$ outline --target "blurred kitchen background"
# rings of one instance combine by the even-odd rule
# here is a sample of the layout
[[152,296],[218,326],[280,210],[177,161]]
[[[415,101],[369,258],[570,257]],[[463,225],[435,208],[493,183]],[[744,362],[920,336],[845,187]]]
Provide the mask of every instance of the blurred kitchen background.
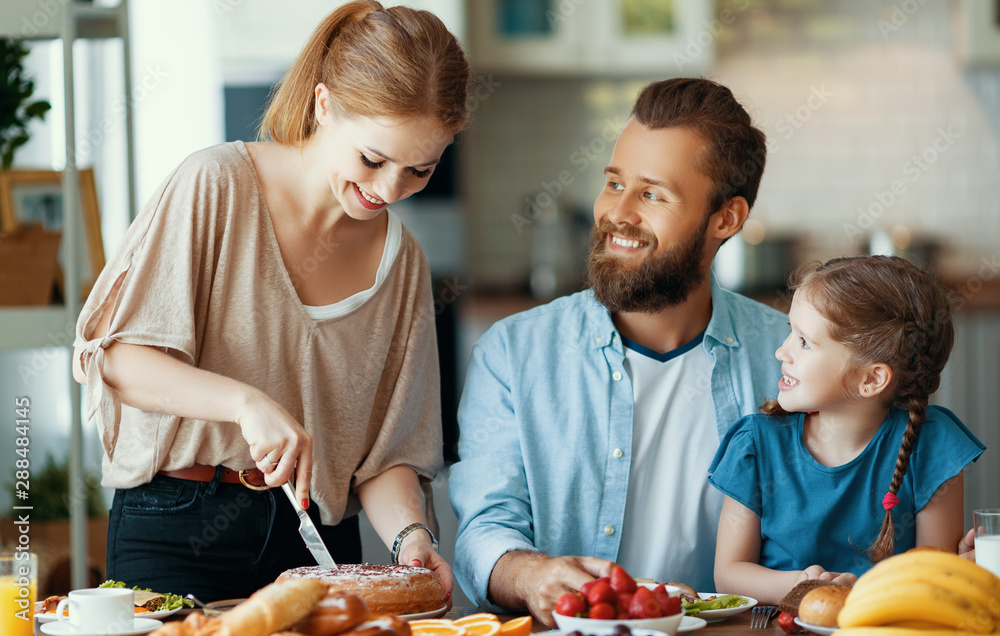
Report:
[[[936,400],[954,410],[990,448],[966,474],[967,526],[973,508],[997,507],[1000,478],[1000,146],[1000,0],[423,0],[391,3],[427,8],[440,16],[466,45],[478,78],[469,95],[474,119],[447,154],[426,192],[392,207],[423,243],[434,273],[441,348],[447,457],[455,459],[455,410],[471,345],[495,320],[581,287],[592,210],[613,144],[638,90],[648,81],[687,74],[711,77],[730,87],[768,137],[769,156],[759,198],[744,231],[721,251],[715,266],[720,282],[785,310],[784,281],[790,269],[806,259],[872,252],[901,254],[938,269],[952,285],[959,339]],[[113,253],[134,214],[128,200],[124,99],[134,107],[135,187],[139,206],[182,158],[199,148],[228,140],[253,138],[267,95],[315,26],[335,3],[325,0],[129,1],[131,95],[124,95],[122,38],[76,42],[77,164],[95,168],[106,252]],[[13,404],[14,395],[34,398],[32,455],[65,457],[72,420],[67,348],[9,348],[0,358],[0,404]],[[62,42],[33,39],[27,64],[37,92],[54,104],[46,122],[32,125],[32,141],[18,153],[15,167],[60,169],[65,165]],[[0,8],[4,33],[30,35],[67,3],[54,0],[21,0],[22,8]],[[455,528],[442,477],[435,483],[443,552],[449,557]],[[85,426],[83,466],[99,473],[99,448],[92,430]],[[367,536],[366,559],[384,561],[388,553]],[[0,448],[12,448],[12,427],[2,427]],[[0,476],[10,475],[11,457],[0,457]],[[50,341],[63,346],[72,325]],[[6,511],[9,487],[0,496]]]

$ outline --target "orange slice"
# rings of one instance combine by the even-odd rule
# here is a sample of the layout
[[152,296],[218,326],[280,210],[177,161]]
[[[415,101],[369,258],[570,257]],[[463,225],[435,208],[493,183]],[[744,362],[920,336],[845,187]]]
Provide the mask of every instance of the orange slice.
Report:
[[488,613],[477,613],[462,617],[453,621],[457,625],[465,625],[465,624],[483,621],[499,621],[498,617],[494,614]]
[[527,615],[504,622],[501,626],[497,636],[530,636],[532,627],[532,617]]
[[412,621],[409,623],[412,636],[466,636],[466,627],[455,625],[449,621],[439,624],[420,624],[414,625],[414,623],[423,623],[423,621]]
[[449,619],[437,618],[439,619],[421,619],[409,621],[410,626],[446,626],[453,625],[453,621]]
[[499,632],[501,625],[499,620],[479,620],[466,622],[460,625],[456,624],[457,627],[464,628],[465,632],[465,636],[494,636]]

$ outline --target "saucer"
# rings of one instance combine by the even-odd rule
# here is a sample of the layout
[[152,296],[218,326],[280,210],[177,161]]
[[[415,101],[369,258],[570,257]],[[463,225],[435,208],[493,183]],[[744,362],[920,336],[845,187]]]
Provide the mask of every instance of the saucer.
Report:
[[701,629],[707,625],[707,621],[701,618],[688,616],[684,616],[677,630],[679,632],[687,632]]
[[[43,634],[51,636],[107,636],[99,634],[90,634],[77,631],[75,626],[65,621],[55,621],[42,624],[38,627]],[[135,617],[132,630],[117,632],[113,632],[118,636],[137,636],[148,633],[156,629],[162,625],[161,621],[153,619]]]
[[440,617],[447,613],[449,607],[445,606],[436,610],[419,613],[399,615],[399,618],[408,621],[412,620],[431,619]]

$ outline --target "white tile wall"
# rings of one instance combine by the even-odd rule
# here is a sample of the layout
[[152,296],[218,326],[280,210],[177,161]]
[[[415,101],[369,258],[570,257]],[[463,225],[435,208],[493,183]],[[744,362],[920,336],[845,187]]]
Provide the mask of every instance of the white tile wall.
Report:
[[[913,234],[938,236],[952,247],[947,266],[961,270],[997,252],[1000,235],[1000,69],[962,70],[948,46],[948,12],[940,7],[924,6],[884,42],[873,24],[892,7],[868,15],[859,28],[875,29],[867,42],[821,51],[745,52],[721,57],[711,76],[731,88],[770,139],[772,150],[754,215],[773,233],[808,233],[825,255],[849,249],[844,224],[860,227],[859,209],[879,211],[878,196],[898,180],[906,190],[889,204],[874,225],[883,228],[904,224]],[[468,137],[463,177],[471,221],[471,271],[479,284],[516,284],[527,276],[530,254],[530,224],[518,233],[510,216],[523,213],[525,195],[538,192],[568,169],[574,181],[560,196],[562,205],[590,208],[602,182],[601,172],[610,156],[611,144],[596,143],[592,161],[575,152],[599,137],[609,121],[623,121],[643,81],[500,80],[500,85],[475,115],[476,122]]]

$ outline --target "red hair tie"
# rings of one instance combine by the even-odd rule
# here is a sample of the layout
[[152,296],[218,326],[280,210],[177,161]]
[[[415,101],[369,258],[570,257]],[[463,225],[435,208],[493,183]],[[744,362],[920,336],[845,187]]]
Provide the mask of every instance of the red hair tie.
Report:
[[895,507],[899,503],[899,499],[896,495],[888,491],[883,498],[882,504],[884,509],[888,511]]

